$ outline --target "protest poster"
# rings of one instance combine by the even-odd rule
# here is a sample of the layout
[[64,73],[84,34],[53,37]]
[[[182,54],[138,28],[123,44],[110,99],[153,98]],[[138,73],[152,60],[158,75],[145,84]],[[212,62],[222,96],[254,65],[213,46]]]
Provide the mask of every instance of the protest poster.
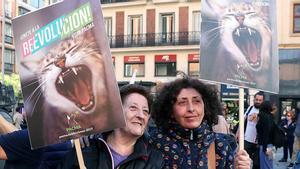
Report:
[[276,22],[276,0],[203,0],[201,3],[202,10],[201,37],[200,52],[201,50],[200,71],[200,78],[205,80],[234,85],[237,86],[256,89],[276,93],[279,91],[279,77],[278,52]]
[[13,19],[13,30],[15,39],[16,51],[17,60],[18,59],[22,90],[27,121],[32,148],[34,148],[61,142],[83,136],[105,131],[124,126],[125,122],[118,87],[113,68],[112,61],[104,26],[103,17],[99,0],[66,0],[17,18]]

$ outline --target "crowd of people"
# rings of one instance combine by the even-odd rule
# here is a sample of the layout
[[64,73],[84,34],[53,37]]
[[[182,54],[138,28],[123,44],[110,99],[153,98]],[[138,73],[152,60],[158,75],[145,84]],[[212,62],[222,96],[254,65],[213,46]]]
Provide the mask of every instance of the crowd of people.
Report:
[[278,162],[287,162],[288,156],[289,152],[290,162],[287,167],[291,167],[296,166],[296,157],[300,150],[299,138],[300,134],[300,104],[299,102],[296,109],[290,109],[283,114],[282,121],[277,124],[275,123],[276,119],[275,120],[277,110],[276,106],[269,101],[265,100],[265,96],[263,92],[259,92],[254,95],[254,105],[248,107],[245,113],[245,132],[244,139],[245,149],[249,155],[253,162],[253,169],[273,169],[274,157],[274,152],[275,146],[273,145],[274,137],[275,127],[280,129],[283,133],[283,144],[282,144],[284,157]]
[[[237,144],[237,137],[231,132],[225,119],[227,113],[224,104],[220,103],[217,90],[213,87],[198,80],[186,77],[164,84],[154,100],[148,90],[142,86],[135,84],[126,85],[120,88],[120,94],[126,121],[125,127],[87,137],[87,143],[82,149],[84,164],[87,169],[110,168],[143,169],[178,168],[191,169],[202,168],[213,169],[234,168],[238,169],[263,168],[273,168],[272,154],[273,150],[271,139],[271,135],[273,116],[273,106],[269,101],[265,101],[264,92],[258,92],[254,97],[254,105],[249,107],[245,113],[245,150],[239,150]],[[37,168],[42,169],[52,168],[65,169],[80,168],[73,143],[69,141],[32,150],[27,129],[20,130],[9,123],[0,123],[1,134],[0,139],[0,159],[6,160],[5,169],[33,169]],[[294,112],[286,112],[287,118],[280,124],[287,134],[287,142],[284,146],[284,156],[281,161],[287,160],[289,152],[290,158],[295,158],[295,154],[299,147],[300,125],[298,130],[295,122],[296,116]],[[152,124],[148,127],[150,120]]]

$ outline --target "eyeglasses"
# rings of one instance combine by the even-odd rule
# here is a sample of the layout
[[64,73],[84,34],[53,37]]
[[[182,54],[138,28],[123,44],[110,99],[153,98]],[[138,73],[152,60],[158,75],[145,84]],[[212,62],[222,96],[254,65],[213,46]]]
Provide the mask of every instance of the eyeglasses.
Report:
[[291,117],[291,115],[287,115],[287,117]]

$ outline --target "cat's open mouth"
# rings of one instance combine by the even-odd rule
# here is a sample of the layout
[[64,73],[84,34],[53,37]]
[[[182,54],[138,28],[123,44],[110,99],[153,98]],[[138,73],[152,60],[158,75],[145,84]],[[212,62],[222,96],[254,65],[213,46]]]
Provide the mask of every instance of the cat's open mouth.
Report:
[[247,60],[251,67],[255,68],[259,68],[261,65],[261,50],[262,38],[259,32],[256,30],[252,28],[244,26],[241,26],[239,27],[233,31],[233,39],[235,43],[246,57]]
[[93,94],[92,89],[92,81],[91,72],[86,66],[82,65],[78,66],[63,69],[62,71],[57,78],[56,83],[56,87],[58,92],[76,104],[81,110],[86,111],[92,109],[95,103]]

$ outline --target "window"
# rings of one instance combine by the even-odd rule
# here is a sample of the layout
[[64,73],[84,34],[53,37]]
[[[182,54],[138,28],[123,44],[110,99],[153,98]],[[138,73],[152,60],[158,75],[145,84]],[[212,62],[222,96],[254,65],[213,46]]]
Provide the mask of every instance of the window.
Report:
[[189,76],[199,76],[199,63],[197,63],[189,62],[188,65],[188,70],[189,68],[188,72]]
[[199,58],[199,54],[189,54],[188,57],[188,75],[191,76],[197,76],[201,75],[199,73],[200,69]]
[[200,32],[201,30],[201,15],[200,11],[194,11],[193,14],[193,31],[196,32]]
[[140,35],[141,33],[142,35],[142,16],[140,15],[136,15],[134,16],[128,16],[128,32],[129,38],[128,40],[129,44],[137,44],[139,43]]
[[55,3],[60,1],[62,0],[52,0],[52,3]]
[[293,33],[300,33],[300,3],[296,4],[294,4],[293,19]]
[[174,15],[173,13],[169,14],[171,13],[167,14],[161,14],[160,18],[160,22],[161,26],[160,25],[162,36],[162,42],[164,43],[168,42],[172,42],[174,40],[174,36],[176,35],[173,35],[175,31],[175,24],[174,19]]
[[109,42],[110,46],[112,46],[112,18],[108,17],[107,17],[103,19],[105,20],[104,21],[105,29]]
[[131,77],[133,75],[134,71],[137,71],[136,74],[137,77],[141,77],[145,75],[145,71],[144,73],[145,68],[145,64],[143,63],[139,64],[125,63],[125,75],[123,76],[127,77]]
[[155,58],[155,76],[176,76],[176,55],[156,55]]
[[136,74],[137,77],[140,77],[145,76],[145,63],[144,65],[145,60],[145,56],[124,56],[124,76],[127,77],[131,77],[135,71],[137,71]]
[[5,72],[9,73],[13,73],[13,69],[15,62],[15,53],[14,51],[9,49],[5,49],[4,66]]
[[7,43],[12,44],[13,42],[12,33],[12,29],[11,24],[7,23],[5,23],[5,40],[4,38],[6,44]]
[[5,16],[10,18],[11,16],[12,11],[12,7],[11,0],[6,0],[5,3]]
[[49,0],[31,0],[30,3],[30,5],[36,8],[40,8],[46,6],[47,5],[47,1]]
[[112,18],[104,18],[105,28],[106,33],[108,37],[112,36]]
[[22,7],[17,8],[19,9],[19,15],[23,15],[27,13],[28,12],[30,11]]
[[5,35],[12,36],[12,29],[11,24],[7,23],[5,23]]

